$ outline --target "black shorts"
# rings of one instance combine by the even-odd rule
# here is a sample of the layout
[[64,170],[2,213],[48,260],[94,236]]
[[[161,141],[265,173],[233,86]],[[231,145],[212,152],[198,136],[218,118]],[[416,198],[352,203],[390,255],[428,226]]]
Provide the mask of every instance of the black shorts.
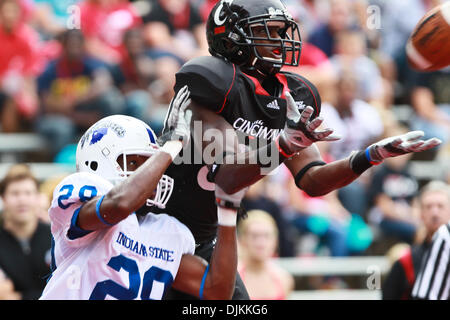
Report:
[[[238,272],[236,272],[235,290],[232,297],[232,300],[250,300],[249,295],[241,278]],[[173,288],[169,288],[162,300],[198,300],[198,298],[187,294],[177,290]],[[202,244],[196,249],[195,254],[205,259],[209,262],[212,255],[214,249],[215,241],[210,242],[205,244]]]

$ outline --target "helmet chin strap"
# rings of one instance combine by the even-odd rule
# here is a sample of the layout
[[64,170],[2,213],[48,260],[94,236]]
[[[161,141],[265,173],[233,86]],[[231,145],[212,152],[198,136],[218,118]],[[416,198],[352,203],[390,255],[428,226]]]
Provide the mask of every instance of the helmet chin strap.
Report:
[[144,205],[135,211],[135,213],[139,216],[144,216],[148,214],[150,210],[149,206],[146,205],[148,204],[144,204]]

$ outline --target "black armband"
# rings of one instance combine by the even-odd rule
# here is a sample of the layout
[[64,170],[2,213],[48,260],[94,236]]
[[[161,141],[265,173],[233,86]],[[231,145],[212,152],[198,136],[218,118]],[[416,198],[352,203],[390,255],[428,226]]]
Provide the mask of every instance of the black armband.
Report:
[[299,183],[300,181],[309,169],[315,166],[321,166],[326,165],[326,163],[322,161],[314,161],[310,163],[309,163],[298,172],[295,177],[295,183],[297,187],[301,189]]
[[223,208],[228,209],[239,210],[240,208],[240,204],[241,203],[237,204],[233,202],[218,198],[216,198],[216,205]]
[[360,175],[365,171],[374,165],[369,161],[369,160],[366,155],[366,151],[360,151],[358,152],[354,152],[351,156],[349,160],[350,167],[352,171],[359,175]]

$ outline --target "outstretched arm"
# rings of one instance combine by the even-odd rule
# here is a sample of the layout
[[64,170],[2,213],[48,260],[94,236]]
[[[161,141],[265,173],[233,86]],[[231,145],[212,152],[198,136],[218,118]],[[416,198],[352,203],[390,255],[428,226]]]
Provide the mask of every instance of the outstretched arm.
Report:
[[323,160],[319,152],[318,148],[314,145],[291,158],[283,162],[293,175],[297,186],[311,196],[319,196],[324,195],[336,189],[338,189],[352,182],[360,176],[349,167],[349,158],[347,158],[326,164]]
[[[209,135],[214,135],[214,144],[222,145],[221,154],[213,154],[211,158],[218,158],[223,161],[214,176],[214,182],[227,192],[231,194],[251,185],[262,178],[284,161],[310,146],[316,141],[333,141],[340,138],[332,135],[333,129],[317,130],[324,119],[320,117],[311,120],[313,109],[309,106],[300,114],[293,98],[287,92],[287,115],[288,121],[282,133],[272,142],[258,149],[244,152],[239,149],[237,136],[233,128],[224,118],[193,102],[191,103],[190,108],[193,112],[192,128],[194,145],[204,158],[208,156],[207,149],[212,142],[204,138]],[[222,159],[223,154],[227,155]]]
[[80,211],[77,223],[81,229],[91,231],[108,227],[117,223],[126,218],[130,214],[144,205],[147,199],[152,197],[159,181],[166,170],[176,156],[188,142],[190,136],[189,125],[191,117],[191,111],[185,110],[190,101],[188,88],[183,88],[174,99],[174,105],[178,110],[174,128],[171,132],[168,140],[159,151],[148,159],[129,177],[124,181],[110,190],[104,197],[96,197],[87,202]]
[[[173,285],[174,288],[194,296],[200,297],[201,287],[203,292],[201,298],[211,300],[223,300],[230,299],[234,291],[237,265],[236,227],[218,226],[217,242],[215,246],[209,267],[207,262],[199,256],[189,255],[183,255],[177,275]],[[205,281],[202,280],[206,273],[206,275]],[[207,267],[210,269],[206,272]]]
[[[424,134],[422,131],[413,131],[405,134],[385,139],[373,144],[364,150],[352,153],[348,158],[325,164],[322,160],[316,147],[306,149],[289,160],[285,161],[286,165],[290,170],[298,187],[303,190],[311,196],[320,196],[347,185],[355,180],[365,171],[374,165],[381,164],[385,158],[394,157],[414,152],[421,152],[437,146],[442,142],[438,139],[434,138],[425,141],[421,139]],[[308,168],[309,164],[314,164],[314,165]]]

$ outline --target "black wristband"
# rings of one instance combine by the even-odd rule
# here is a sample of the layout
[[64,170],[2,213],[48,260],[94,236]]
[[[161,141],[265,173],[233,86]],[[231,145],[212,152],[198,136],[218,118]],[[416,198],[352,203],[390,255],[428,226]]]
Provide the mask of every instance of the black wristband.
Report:
[[310,163],[309,163],[298,172],[295,177],[295,183],[298,188],[300,188],[299,181],[300,183],[300,181],[309,169],[315,166],[321,166],[326,165],[326,163],[322,161],[314,161]]
[[216,205],[223,208],[237,210],[240,208],[240,202],[239,205],[238,205],[230,201],[225,200],[218,198],[216,198]]
[[363,173],[365,171],[373,166],[367,158],[365,151],[358,151],[360,152],[356,152],[351,156],[349,161],[351,170],[359,175]]

